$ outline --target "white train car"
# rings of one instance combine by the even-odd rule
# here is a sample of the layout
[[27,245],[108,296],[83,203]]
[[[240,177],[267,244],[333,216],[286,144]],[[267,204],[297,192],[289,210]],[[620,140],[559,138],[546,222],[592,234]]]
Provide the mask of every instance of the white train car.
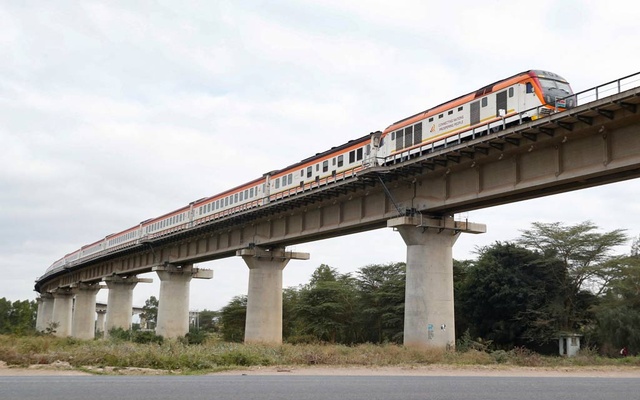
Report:
[[510,125],[536,119],[549,114],[555,110],[575,107],[575,100],[568,81],[555,73],[537,70],[530,70],[491,84],[480,89],[394,123],[383,132],[382,139],[381,154],[395,159],[399,156],[432,150],[453,143],[457,143],[504,128]]

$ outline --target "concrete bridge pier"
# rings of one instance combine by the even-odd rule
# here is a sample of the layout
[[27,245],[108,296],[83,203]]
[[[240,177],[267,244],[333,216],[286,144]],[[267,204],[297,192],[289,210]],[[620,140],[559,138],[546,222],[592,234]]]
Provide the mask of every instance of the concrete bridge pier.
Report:
[[121,328],[125,330],[130,330],[132,324],[133,290],[138,283],[151,283],[153,279],[138,278],[135,276],[129,276],[123,277],[116,275],[103,278],[109,290],[107,304],[107,309],[105,327],[105,337],[109,336],[108,331],[114,328]]
[[36,323],[36,330],[40,332],[44,332],[50,325],[52,321],[53,309],[53,304],[54,300],[53,295],[47,292],[43,292],[37,299],[38,305]]
[[461,232],[476,233],[486,233],[486,225],[456,221],[451,217],[429,218],[421,215],[401,217],[389,220],[387,226],[396,229],[401,235],[407,246],[405,305],[404,336],[404,346],[419,348],[430,347],[452,349],[455,345],[453,275],[452,247]]
[[100,337],[104,337],[105,327],[105,319],[107,311],[106,310],[96,310],[97,316],[97,318],[95,324],[95,330],[99,335]]
[[60,337],[66,337],[72,335],[72,316],[74,292],[69,288],[59,288],[52,291],[53,299],[52,323],[56,323],[58,325],[55,329],[54,335]]
[[193,268],[193,265],[178,266],[170,264],[163,265],[152,268],[158,275],[161,282],[158,307],[156,334],[168,338],[177,338],[186,335],[189,331],[189,294],[190,282],[192,278],[203,279],[211,279],[213,276],[213,271],[209,270]]
[[306,260],[310,258],[309,253],[293,252],[287,251],[283,248],[266,249],[258,247],[238,250],[236,254],[242,257],[250,270],[249,279],[244,343],[261,343],[282,344],[282,271],[291,259]]
[[102,287],[98,284],[79,283],[71,286],[76,296],[75,301],[75,305],[73,313],[72,336],[81,339],[94,339],[95,335],[96,296],[98,292]]

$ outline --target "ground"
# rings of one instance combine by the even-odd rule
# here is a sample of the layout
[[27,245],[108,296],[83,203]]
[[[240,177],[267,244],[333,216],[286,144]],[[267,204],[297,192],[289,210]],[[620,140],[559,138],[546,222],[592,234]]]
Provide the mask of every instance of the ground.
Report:
[[[426,366],[360,367],[331,367],[327,366],[319,367],[254,367],[215,373],[215,375],[343,375],[356,376],[375,375],[398,376],[521,376],[544,377],[579,377],[640,378],[640,367],[566,367],[558,368],[493,366],[477,366],[426,365]],[[92,375],[89,371],[119,375],[155,375],[171,373],[173,372],[140,368],[94,368],[88,367],[83,371],[75,369],[65,362],[58,362],[48,365],[34,365],[27,368],[14,368],[0,361],[0,376],[21,376]]]

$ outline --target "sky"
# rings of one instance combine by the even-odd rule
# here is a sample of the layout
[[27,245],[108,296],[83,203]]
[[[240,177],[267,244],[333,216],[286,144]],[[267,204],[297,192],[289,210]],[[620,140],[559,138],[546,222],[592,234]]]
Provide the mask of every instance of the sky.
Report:
[[[55,260],[85,245],[206,196],[212,195],[389,125],[403,118],[522,71],[541,68],[565,76],[576,93],[640,71],[640,44],[637,33],[637,16],[625,1],[467,1],[445,2],[399,0],[391,1],[296,0],[244,1],[0,1],[0,268],[0,296],[13,301],[37,298],[33,283]],[[560,222],[570,225],[590,220],[603,231],[624,228],[631,239],[639,235],[640,181],[630,181],[465,213],[456,217],[487,225],[487,234],[461,236],[452,250],[455,259],[475,259],[477,249],[499,241],[514,240],[534,222]],[[288,249],[311,253],[308,261],[291,261],[284,271],[284,287],[306,283],[314,269],[323,263],[349,274],[366,265],[405,261],[406,248],[399,234],[387,228],[374,231],[294,246]],[[190,309],[220,309],[236,295],[247,294],[248,268],[236,257],[196,265],[215,270],[213,279],[191,281]],[[154,283],[137,285],[133,304],[141,307],[150,296],[159,296],[159,279],[151,273],[140,276],[154,279]],[[98,301],[107,301],[107,289],[99,291]]]

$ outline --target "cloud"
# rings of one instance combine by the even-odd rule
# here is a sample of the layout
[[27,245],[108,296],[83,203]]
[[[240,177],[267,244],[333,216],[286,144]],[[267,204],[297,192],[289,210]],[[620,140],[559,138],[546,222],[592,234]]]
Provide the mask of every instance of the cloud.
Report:
[[[636,72],[640,52],[633,13],[619,13],[618,1],[585,5],[581,2],[475,2],[445,3],[325,0],[246,3],[231,1],[179,3],[85,2],[73,6],[63,1],[6,3],[0,4],[0,164],[0,248],[4,254],[2,266],[15,272],[14,281],[0,281],[0,292],[14,300],[34,297],[33,282],[54,261],[79,247],[200,198],[214,194],[386,126],[398,120],[520,71],[538,67],[560,73],[579,91]],[[634,199],[639,190],[636,180],[614,185],[468,213],[471,221],[488,224],[488,234],[461,237],[454,248],[455,258],[471,258],[474,246],[514,238],[533,221],[578,223],[589,218],[604,229],[627,228],[634,235],[631,217],[639,211],[633,200],[611,203],[611,199]],[[310,251],[310,262],[292,262],[285,271],[285,286],[305,281],[316,266],[326,263],[347,272],[374,262],[402,261],[406,250],[399,236],[389,229],[296,246],[297,251]],[[235,295],[246,292],[248,271],[240,258],[204,263],[216,269],[214,280],[192,283],[192,308],[219,308]],[[139,304],[159,290],[157,282],[136,287],[135,302]],[[343,248],[364,250],[346,255]]]

